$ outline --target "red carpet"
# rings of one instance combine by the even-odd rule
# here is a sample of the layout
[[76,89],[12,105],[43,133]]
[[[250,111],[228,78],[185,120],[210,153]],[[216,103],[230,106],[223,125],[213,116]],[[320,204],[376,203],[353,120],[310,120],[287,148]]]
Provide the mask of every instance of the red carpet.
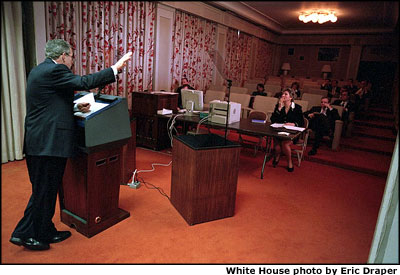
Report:
[[[165,197],[156,190],[152,190],[142,186],[138,189],[132,189],[127,186],[121,186],[120,199],[120,207],[130,212],[130,217],[90,239],[72,230],[72,237],[62,243],[52,244],[50,250],[41,252],[33,252],[14,245],[9,242],[11,232],[22,215],[30,193],[30,186],[24,160],[2,164],[2,263],[250,263],[366,263],[374,231],[386,179],[306,161],[291,174],[286,171],[286,160],[283,156],[277,168],[272,168],[270,163],[267,164],[264,180],[259,179],[263,156],[260,152],[256,158],[252,157],[252,150],[243,149],[241,156],[241,169],[239,174],[235,215],[230,218],[189,226]],[[139,170],[151,170],[151,163],[167,163],[172,159],[168,154],[137,148],[137,166]],[[147,181],[162,188],[169,196],[170,188],[171,167],[156,166],[155,172],[138,174]],[[53,221],[59,230],[67,230],[68,227],[60,222],[58,207]]]

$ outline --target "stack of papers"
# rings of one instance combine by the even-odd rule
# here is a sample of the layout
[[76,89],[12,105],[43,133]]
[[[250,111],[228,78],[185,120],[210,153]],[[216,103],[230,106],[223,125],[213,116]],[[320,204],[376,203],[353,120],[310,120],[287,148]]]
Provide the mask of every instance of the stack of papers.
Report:
[[85,118],[90,115],[96,112],[109,105],[110,104],[105,103],[101,103],[95,102],[94,96],[93,93],[88,93],[88,94],[74,101],[75,104],[80,103],[90,103],[91,107],[90,106],[90,111],[85,113],[79,112],[75,112],[74,115],[77,116]]
[[290,130],[299,131],[301,132],[305,130],[305,128],[301,127],[292,126],[286,125],[282,123],[276,123],[269,125],[274,128],[284,128]]

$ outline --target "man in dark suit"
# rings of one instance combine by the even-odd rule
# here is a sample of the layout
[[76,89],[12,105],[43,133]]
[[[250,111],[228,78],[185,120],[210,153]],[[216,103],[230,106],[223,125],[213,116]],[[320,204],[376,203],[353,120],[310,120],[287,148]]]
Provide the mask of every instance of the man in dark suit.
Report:
[[[24,151],[29,175],[32,186],[32,194],[25,210],[24,215],[17,225],[10,240],[13,244],[33,250],[45,250],[50,248],[49,244],[63,241],[72,235],[69,231],[57,231],[52,221],[54,215],[57,195],[64,174],[67,158],[73,156],[74,150],[74,123],[73,107],[74,91],[87,90],[103,85],[115,82],[118,71],[122,69],[133,53],[126,54],[112,67],[93,74],[84,76],[74,75],[71,70],[73,62],[73,52],[70,44],[60,38],[46,42],[46,60],[30,71],[27,83],[26,95],[27,111],[25,121]],[[76,106],[82,112],[90,111],[90,103],[81,103]]]
[[178,96],[178,110],[187,108],[185,107],[187,106],[182,106],[182,100],[181,91],[182,89],[186,89],[193,90],[194,88],[190,86],[188,79],[185,77],[183,77],[181,82],[181,86],[179,86],[176,91],[176,93],[180,94]]
[[340,98],[334,101],[332,105],[340,106],[344,107],[342,115],[342,119],[343,121],[347,121],[350,112],[354,112],[354,103],[349,100],[349,93],[347,89],[346,88],[342,88],[341,91]]
[[308,112],[304,112],[304,116],[309,120],[309,127],[313,130],[315,134],[315,138],[312,150],[309,151],[308,155],[316,155],[319,145],[322,140],[323,136],[328,136],[332,137],[334,130],[335,124],[335,120],[340,119],[337,109],[333,108],[329,103],[328,97],[321,97],[321,106],[316,106],[312,107]]

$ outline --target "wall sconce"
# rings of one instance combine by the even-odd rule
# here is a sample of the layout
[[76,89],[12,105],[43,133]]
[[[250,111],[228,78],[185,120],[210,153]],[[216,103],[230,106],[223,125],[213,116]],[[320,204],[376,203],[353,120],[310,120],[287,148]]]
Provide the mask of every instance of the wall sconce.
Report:
[[337,21],[337,17],[333,11],[312,11],[310,12],[302,12],[299,16],[299,20],[305,23],[311,22],[316,23],[322,24],[327,22],[330,21],[333,23],[335,23]]
[[321,70],[323,74],[323,79],[327,79],[329,73],[331,73],[331,66],[326,64],[324,65],[323,66]]
[[286,75],[288,74],[288,70],[289,72],[291,69],[291,67],[289,63],[283,63],[281,68],[285,76]]

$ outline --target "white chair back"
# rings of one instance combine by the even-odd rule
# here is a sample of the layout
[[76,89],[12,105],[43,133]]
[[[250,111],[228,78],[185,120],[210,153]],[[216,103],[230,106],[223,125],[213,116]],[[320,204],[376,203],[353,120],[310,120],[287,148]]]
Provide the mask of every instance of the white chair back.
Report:
[[204,96],[204,104],[206,104],[208,105],[210,101],[215,100],[219,100],[223,101],[225,98],[225,93],[224,91],[208,90],[207,90]]
[[248,89],[244,87],[241,87],[233,86],[230,88],[230,92],[233,93],[237,93],[246,94],[248,93]]
[[322,95],[306,93],[305,92],[302,96],[302,100],[307,101],[308,101],[308,106],[307,110],[303,110],[303,112],[306,111],[310,110],[313,106],[319,106],[321,105],[321,101]]
[[308,110],[308,106],[309,102],[305,100],[294,100],[294,102],[302,107],[302,112],[304,112]]
[[240,103],[242,107],[243,108],[248,107],[250,102],[251,96],[248,94],[231,93],[230,96],[230,101],[233,102]]
[[265,90],[267,93],[268,97],[274,97],[276,93],[280,92],[281,90],[281,86],[279,85],[274,85],[269,84],[265,85]]
[[265,112],[268,116],[268,121],[271,116],[271,115],[274,111],[275,106],[278,101],[278,99],[273,97],[257,96],[255,96],[253,105],[253,109],[256,110]]
[[309,88],[307,92],[307,93],[316,94],[323,96],[327,97],[326,96],[328,95],[328,90],[319,89],[319,88],[317,89],[313,88]]

